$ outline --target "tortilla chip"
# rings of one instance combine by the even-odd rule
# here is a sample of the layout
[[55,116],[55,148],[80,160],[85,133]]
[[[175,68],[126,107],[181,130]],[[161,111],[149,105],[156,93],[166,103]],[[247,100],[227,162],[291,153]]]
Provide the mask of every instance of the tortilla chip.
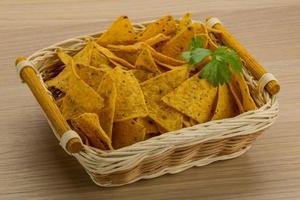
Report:
[[206,34],[205,27],[203,26],[206,26],[200,23],[194,22],[192,25],[194,29],[196,35],[197,34]]
[[106,69],[112,69],[111,65],[113,65],[108,58],[96,49],[94,48],[92,52],[90,63],[90,65],[95,67],[97,68],[101,68],[105,70]]
[[145,43],[151,46],[153,46],[159,43],[164,42],[170,39],[171,38],[170,36],[166,36],[165,34],[160,33],[156,35],[146,40],[145,39]]
[[178,29],[180,31],[191,25],[192,25],[191,13],[186,13],[179,22]]
[[139,55],[136,61],[135,65],[136,69],[140,69],[149,71],[155,73],[160,73],[160,71],[155,63],[150,51],[148,48],[144,48]]
[[92,66],[88,66],[81,64],[76,64],[75,66],[76,72],[81,79],[91,87],[95,90],[99,87],[100,81],[101,83],[102,78],[106,72],[103,70],[99,68],[96,68]]
[[93,43],[90,42],[90,40],[88,40],[86,45],[83,49],[73,56],[74,63],[78,63],[86,65],[89,65],[90,63],[91,58],[93,49],[94,47],[93,48]]
[[56,88],[60,90],[66,94],[63,99],[64,99],[61,105],[61,110],[63,115],[67,120],[82,113],[86,112],[99,113],[103,105],[103,100],[92,88],[79,78],[74,69],[73,65],[67,65],[62,72],[52,79],[46,82],[47,86]]
[[116,85],[114,81],[109,73],[108,73],[103,76],[103,77],[102,81],[97,91],[100,96],[104,99],[104,106],[101,111],[99,115],[100,119],[100,124],[103,129],[109,138],[113,137],[112,136],[112,130],[114,117],[115,111],[115,106],[117,95]]
[[162,47],[162,52],[163,54],[173,58],[180,59],[182,59],[181,54],[183,51],[187,50],[191,41],[191,40],[194,36],[195,35],[193,26],[188,26],[179,32]]
[[113,131],[113,135],[112,139],[113,147],[116,149],[131,145],[132,144],[137,143],[135,142],[143,141],[145,137],[145,127],[144,127],[135,121],[136,120],[130,119],[132,120],[121,121],[123,122],[117,122],[114,124]]
[[240,113],[246,112],[248,111],[257,109],[257,107],[251,96],[248,85],[247,84],[243,76],[243,75],[232,72],[232,80],[229,84],[230,91],[231,91],[238,106]]
[[175,69],[157,76],[142,83],[141,85],[149,112],[149,117],[155,121],[160,126],[168,131],[176,130],[182,128],[182,115],[174,109],[164,104],[161,100],[162,97],[173,90],[179,85],[186,79],[188,78],[188,69],[186,67],[182,68]]
[[99,119],[97,114],[93,113],[84,113],[76,117],[71,119],[71,123],[75,130],[76,131],[86,136],[94,147],[102,149],[102,150],[113,149],[112,147],[110,138],[107,136],[101,127],[99,123]]
[[151,78],[155,77],[156,74],[145,70],[144,70],[135,69],[131,70],[133,74],[138,81],[140,83],[141,83]]
[[176,32],[176,22],[172,16],[165,16],[152,23],[148,25],[147,26],[144,31],[140,32],[138,35],[138,41],[144,41],[159,34],[160,33],[162,33],[166,35],[171,35]]
[[173,91],[168,94],[162,98],[162,101],[166,103],[167,105],[172,107],[177,110],[192,118],[200,123],[206,122],[210,120],[213,110],[213,103],[216,97],[217,92],[217,88],[212,86],[207,80],[199,78],[199,73],[193,76],[183,83]]
[[105,32],[97,39],[97,43],[101,45],[105,46],[109,44],[131,44],[135,42],[136,40],[136,34],[132,25],[128,17],[126,16],[121,16],[114,22],[113,23],[109,29]]
[[131,65],[135,65],[135,63],[137,59],[138,55],[138,52],[133,53],[131,52],[114,51],[114,54],[119,57],[125,60],[131,64]]
[[137,80],[134,76],[132,72],[124,70],[119,66],[116,66],[113,70],[109,72],[116,84],[117,95],[115,112],[114,121],[123,121],[134,118],[141,117],[145,117],[148,113],[143,94],[140,86]]
[[145,127],[146,131],[145,129],[146,134],[154,133],[158,133],[158,131],[159,133],[158,128],[155,122],[149,117],[146,117],[142,118],[137,118],[136,122],[137,121],[140,124]]
[[106,56],[109,60],[109,61],[115,65],[121,65],[130,69],[136,68],[134,66],[125,60],[121,58],[116,56],[116,55],[106,48],[101,46],[94,42],[94,46],[97,51],[102,54]]
[[226,118],[230,118],[235,116],[239,114],[238,108],[235,102],[235,100],[230,90],[229,91],[229,86],[226,84],[222,84],[224,85],[218,86],[217,102],[215,110],[213,115],[212,120],[217,120]]
[[190,121],[190,118],[188,116],[184,115],[183,116],[183,126],[186,127],[191,127],[192,125]]
[[155,60],[160,62],[163,63],[174,66],[178,66],[186,64],[186,61],[175,59],[171,57],[165,55],[157,51],[148,45],[144,43],[142,43],[143,48],[148,48],[150,51],[154,59]]

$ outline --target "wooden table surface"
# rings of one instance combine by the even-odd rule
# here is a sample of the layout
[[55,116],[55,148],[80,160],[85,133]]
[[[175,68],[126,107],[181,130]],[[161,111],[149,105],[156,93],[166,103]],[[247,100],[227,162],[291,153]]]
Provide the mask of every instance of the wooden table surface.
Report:
[[[228,199],[235,200],[300,199],[300,71],[300,0],[281,1],[263,0],[241,1],[192,0],[188,1],[180,0],[123,1],[97,0],[0,0],[0,134],[0,199],[106,199],[126,199],[130,200],[143,199]],[[116,17],[123,14],[129,15],[134,21],[150,20],[166,14],[181,15],[187,11],[192,12],[195,19],[203,19],[207,16],[218,16],[228,28],[249,50],[263,65],[279,79],[282,89],[279,95],[280,107],[280,116],[274,125],[260,137],[249,152],[234,160],[219,162],[200,168],[194,168],[176,175],[168,175],[155,179],[138,182],[128,186],[117,188],[100,188],[93,183],[80,165],[60,148],[39,107],[27,87],[20,82],[13,66],[15,58],[21,55],[29,55],[36,50],[62,40],[84,34],[102,30]]]

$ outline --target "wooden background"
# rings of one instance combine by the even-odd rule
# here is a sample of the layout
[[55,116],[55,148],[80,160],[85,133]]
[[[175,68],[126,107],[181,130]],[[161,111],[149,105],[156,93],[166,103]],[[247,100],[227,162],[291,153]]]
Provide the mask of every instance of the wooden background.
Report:
[[[250,199],[262,200],[273,199],[300,199],[300,71],[300,0],[277,1],[265,0],[239,1],[193,0],[188,1],[182,0],[119,1],[105,0],[100,1],[92,0],[0,0],[0,7],[0,153],[0,199],[97,199],[126,199],[130,200],[145,199],[221,199],[241,200]],[[204,167],[191,169],[176,175],[169,175],[151,180],[143,181],[124,187],[116,188],[100,188],[93,184],[88,176],[75,160],[65,154],[58,144],[33,97],[25,85],[21,84],[13,67],[14,60],[17,56],[30,54],[36,50],[62,40],[87,33],[96,32],[103,29],[116,17],[123,14],[129,15],[134,21],[149,20],[166,14],[181,15],[187,11],[192,12],[195,19],[203,19],[207,16],[218,16],[228,28],[270,72],[276,75],[283,88],[279,95],[280,107],[280,116],[276,123],[261,136],[249,152],[237,159],[212,164]]]

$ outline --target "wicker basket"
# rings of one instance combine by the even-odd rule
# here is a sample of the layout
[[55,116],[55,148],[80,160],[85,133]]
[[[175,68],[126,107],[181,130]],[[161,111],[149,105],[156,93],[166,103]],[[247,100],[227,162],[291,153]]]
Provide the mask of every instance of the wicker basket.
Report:
[[[52,46],[38,51],[32,55],[26,60],[23,58],[17,60],[17,67],[21,77],[27,84],[40,104],[57,138],[61,140],[61,144],[70,155],[74,156],[85,169],[95,183],[100,186],[118,186],[128,184],[143,179],[148,179],[157,177],[168,173],[174,174],[195,166],[202,166],[220,160],[224,160],[234,158],[244,153],[250,148],[253,141],[267,128],[274,122],[277,117],[279,109],[275,94],[279,91],[279,86],[274,77],[263,69],[246,51],[226,30],[216,18],[211,18],[207,23],[212,27],[221,30],[223,35],[220,41],[225,44],[236,50],[244,61],[244,75],[255,101],[259,108],[254,111],[250,111],[233,118],[209,122],[163,134],[127,147],[112,151],[104,151],[82,144],[76,133],[70,129],[53,100],[50,93],[44,85],[43,80],[48,77],[56,74],[61,64],[56,55],[55,50],[59,47],[73,55],[85,46],[87,36],[76,38],[61,42]],[[135,29],[143,29],[148,23],[135,24]],[[101,33],[88,35],[93,38],[98,37]]]

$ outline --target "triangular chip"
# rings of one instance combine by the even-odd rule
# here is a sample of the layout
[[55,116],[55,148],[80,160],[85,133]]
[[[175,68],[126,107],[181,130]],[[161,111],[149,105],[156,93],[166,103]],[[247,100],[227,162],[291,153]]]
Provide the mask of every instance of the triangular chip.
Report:
[[86,46],[74,56],[73,57],[74,63],[78,63],[86,65],[89,65],[90,63],[91,58],[93,49],[93,44],[89,41],[91,40],[88,40]]
[[136,61],[135,65],[136,69],[140,69],[149,71],[155,73],[160,73],[160,71],[155,63],[150,51],[148,48],[144,48],[139,55]]
[[136,40],[136,34],[132,25],[128,17],[126,16],[121,16],[114,22],[113,23],[109,29],[105,32],[97,39],[97,43],[101,45],[105,46],[109,44],[131,44],[135,42]]
[[122,121],[134,118],[147,116],[148,112],[145,102],[144,96],[137,80],[131,71],[127,71],[122,69],[121,67],[117,66],[113,70],[109,72],[116,84],[117,94],[116,105],[115,112],[114,121]]
[[141,83],[151,78],[155,77],[156,74],[145,70],[136,69],[132,69],[134,70],[131,70],[135,77],[138,81],[140,83]]
[[158,34],[144,41],[145,43],[151,46],[153,46],[159,43],[164,42],[170,39],[172,37],[168,36],[165,36],[167,35],[161,33],[159,34]]
[[148,48],[150,51],[154,59],[155,60],[159,61],[159,62],[174,66],[178,66],[186,64],[186,62],[182,60],[175,59],[171,57],[165,55],[157,51],[148,45],[144,43],[141,44],[143,48]]
[[255,103],[252,98],[250,94],[249,88],[243,76],[243,75],[232,72],[232,80],[229,84],[230,91],[231,91],[233,95],[238,106],[239,110],[241,113],[246,112],[251,110],[255,110],[257,108]]
[[158,131],[159,133],[158,128],[155,122],[149,117],[146,117],[142,118],[137,118],[136,122],[137,121],[140,124],[146,128],[146,134],[154,133],[158,133]]
[[103,77],[102,81],[97,91],[100,96],[104,99],[104,106],[99,115],[100,119],[100,124],[103,129],[110,139],[112,136],[112,130],[114,117],[115,111],[115,106],[117,95],[116,85],[114,81],[109,73],[108,73],[103,76]]
[[192,118],[200,123],[206,122],[210,120],[213,110],[213,103],[215,100],[217,92],[217,88],[212,86],[206,79],[200,79],[198,73],[184,82],[178,87],[173,91],[168,94],[162,98],[163,102],[177,110]]
[[103,105],[103,100],[92,88],[79,78],[74,69],[73,65],[67,65],[62,72],[52,79],[46,82],[47,86],[56,88],[60,90],[65,93],[64,99],[61,105],[61,109],[62,113],[67,120],[82,113],[87,112],[99,113]]
[[217,101],[215,110],[213,115],[212,120],[217,120],[226,118],[230,118],[235,116],[239,114],[238,108],[234,98],[230,90],[229,91],[229,86],[226,84],[224,84],[218,87]]
[[115,149],[121,148],[127,146],[128,146],[137,142],[142,141],[145,139],[145,127],[144,127],[135,121],[136,120],[130,119],[132,120],[121,121],[123,122],[117,122],[114,124],[113,131],[112,142]]
[[183,51],[187,50],[192,38],[195,36],[193,35],[195,35],[193,26],[188,26],[179,32],[162,47],[162,52],[163,54],[173,58],[180,59],[182,59],[181,54]]
[[[74,67],[77,75],[86,83],[94,89],[97,89],[103,76],[105,72],[105,70],[96,68],[87,64],[89,64],[88,60],[86,63],[82,62],[77,62],[75,61],[76,59],[73,59],[79,54],[76,54],[73,58],[64,52],[60,49],[57,49],[57,54],[61,61],[66,65],[72,65],[74,62]],[[82,58],[82,60],[85,60],[85,58]],[[79,57],[77,57],[77,60],[78,60]],[[88,46],[90,46],[89,43]],[[87,47],[83,48],[85,49]],[[85,50],[81,50],[84,51],[86,51]]]
[[205,25],[201,23],[194,22],[192,25],[194,29],[196,35],[197,34],[206,34],[206,32]]
[[149,111],[149,117],[155,121],[159,125],[164,129],[168,131],[176,130],[182,128],[182,115],[174,109],[168,106],[161,101],[162,97],[173,90],[185,80],[188,76],[188,69],[185,67],[183,67],[164,73],[146,81],[141,84],[142,89],[145,96],[146,103]]
[[145,29],[145,30],[138,34],[138,40],[140,41],[144,41],[159,34],[160,33],[162,33],[166,35],[170,35],[176,32],[176,22],[172,16],[165,16],[159,19],[154,22],[150,23]]
[[84,113],[75,118],[71,119],[71,123],[75,130],[81,134],[85,135],[89,140],[92,145],[97,148],[104,150],[113,149],[112,147],[110,138],[107,136],[101,127],[99,123],[99,119],[97,114],[93,113]]
[[116,65],[121,65],[130,69],[136,68],[134,66],[125,60],[121,58],[116,56],[116,55],[106,48],[101,46],[94,42],[94,46],[97,51],[102,54],[106,56],[109,60],[111,62]]
[[93,67],[94,66],[88,66],[81,64],[76,64],[75,66],[76,72],[81,79],[91,87],[95,90],[99,87],[100,81],[101,83],[102,78],[106,72],[102,69]]
[[178,29],[180,31],[184,29],[192,24],[191,13],[186,13],[179,22]]

